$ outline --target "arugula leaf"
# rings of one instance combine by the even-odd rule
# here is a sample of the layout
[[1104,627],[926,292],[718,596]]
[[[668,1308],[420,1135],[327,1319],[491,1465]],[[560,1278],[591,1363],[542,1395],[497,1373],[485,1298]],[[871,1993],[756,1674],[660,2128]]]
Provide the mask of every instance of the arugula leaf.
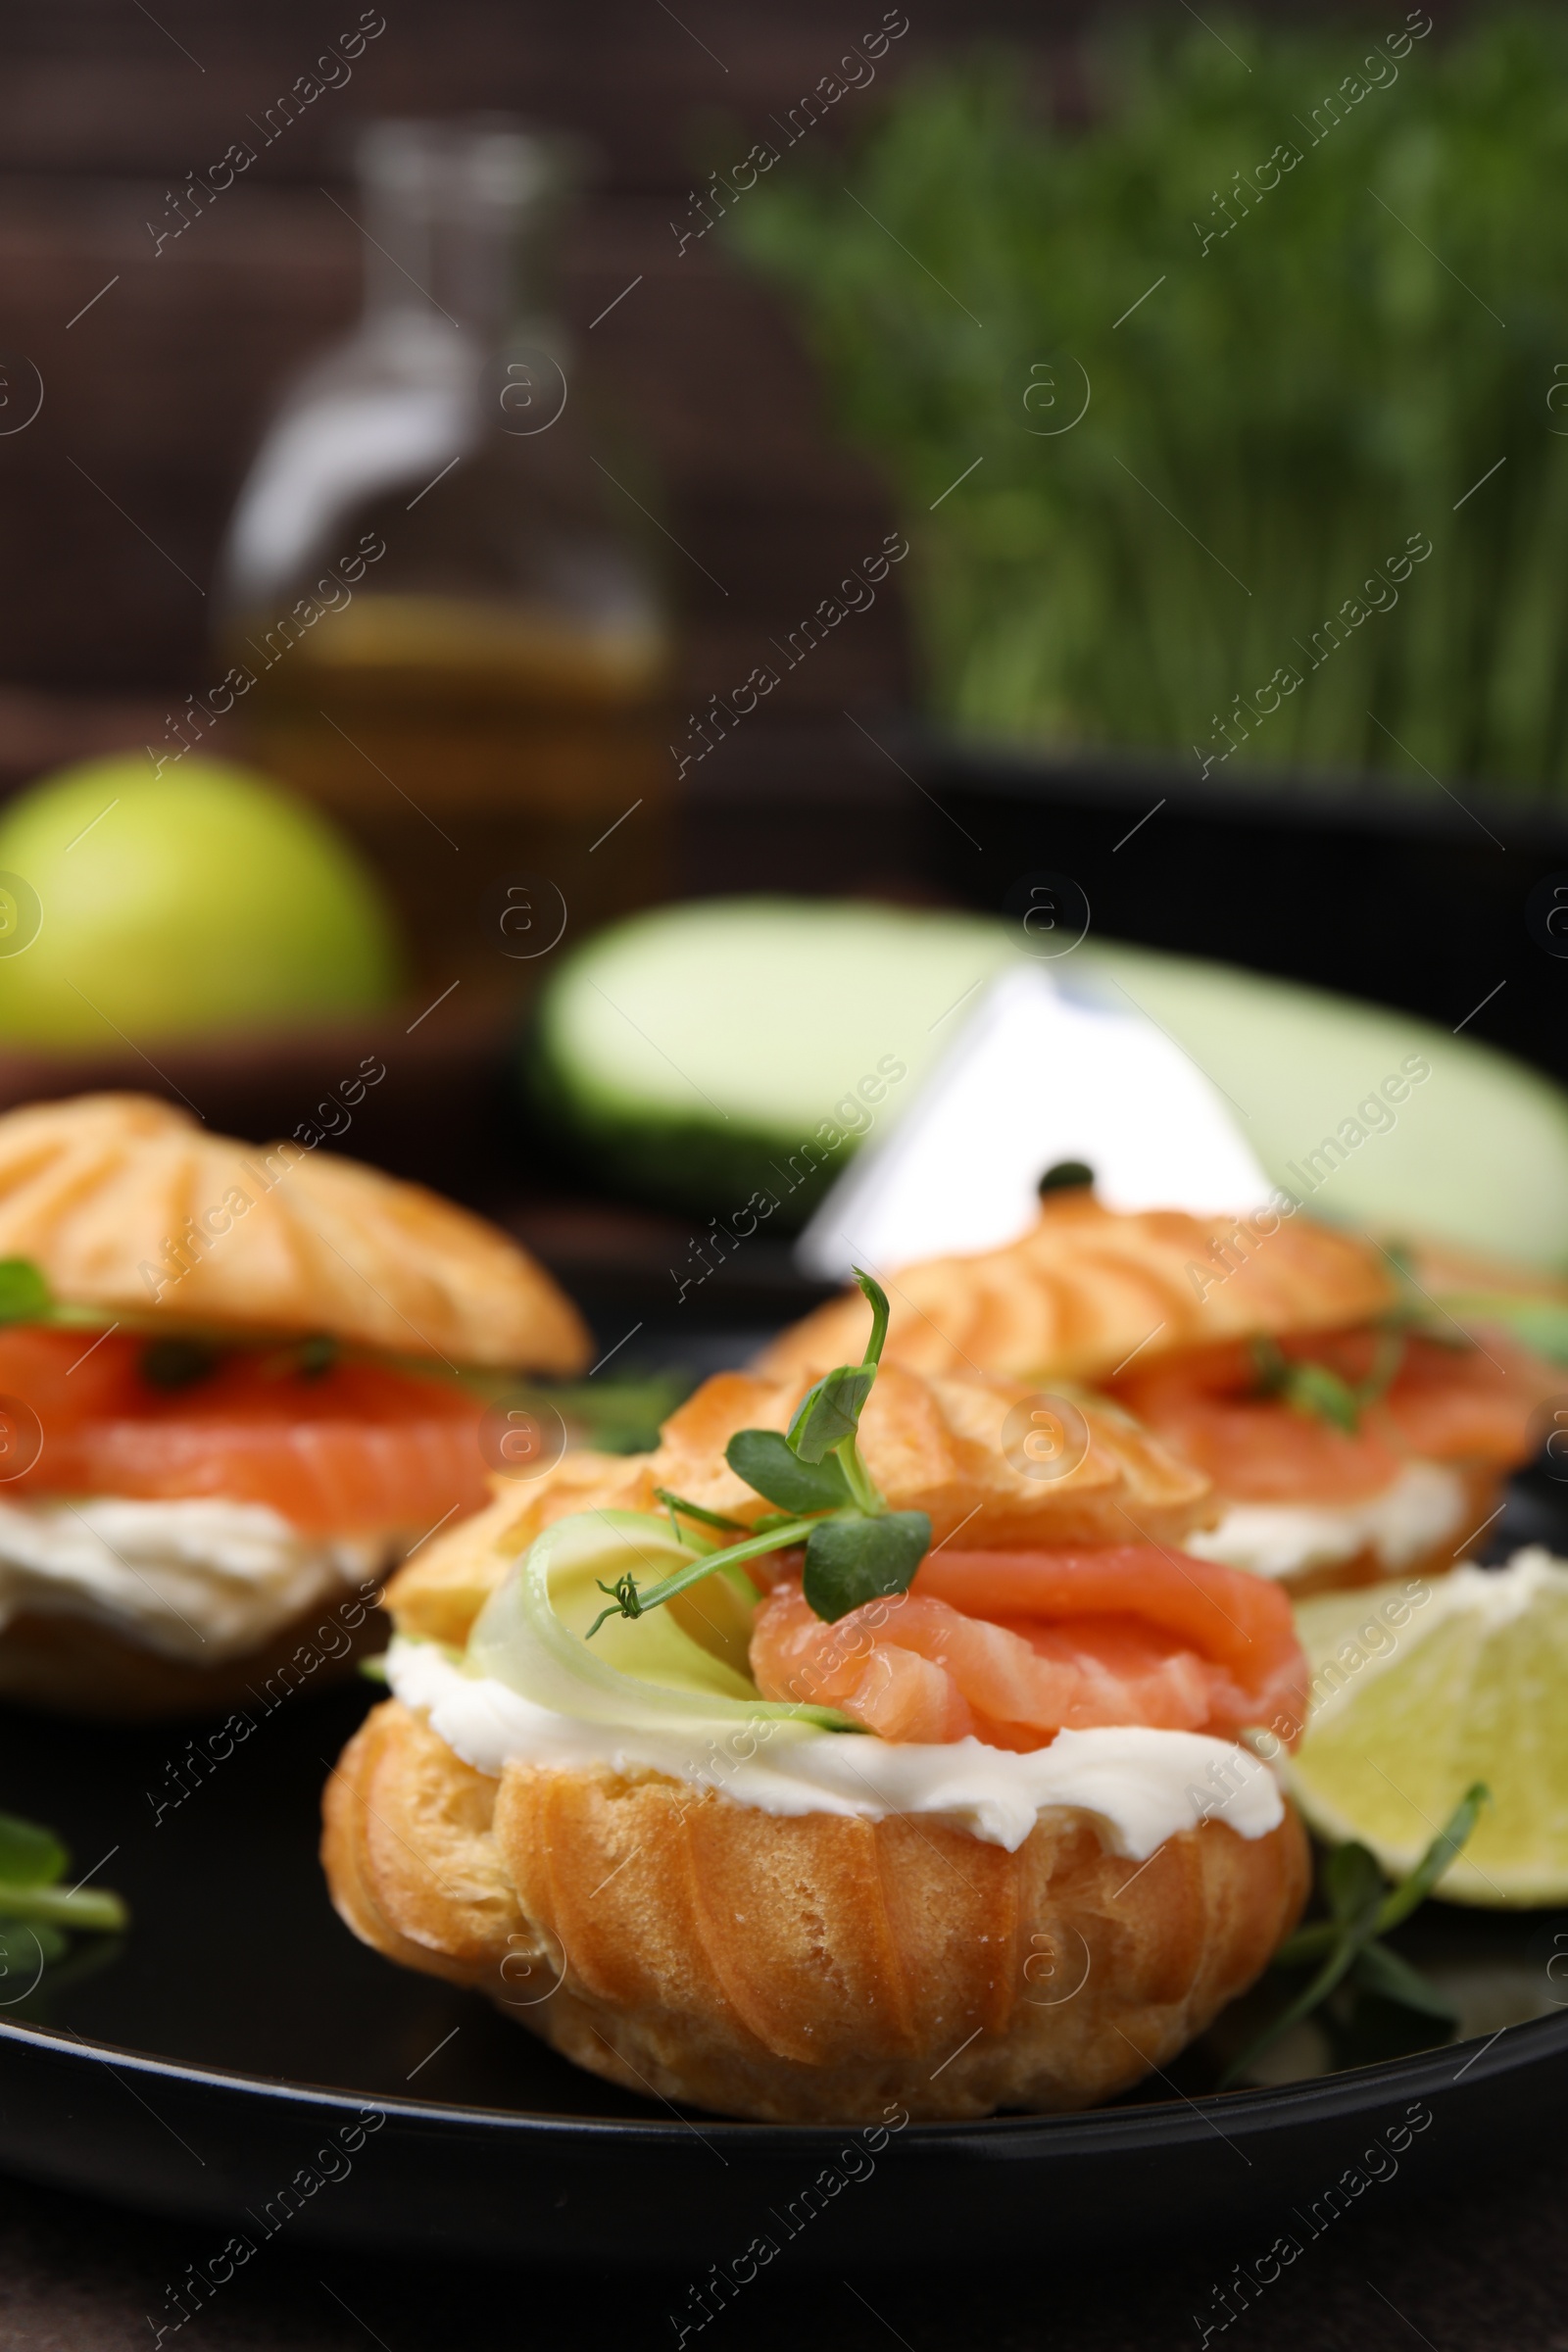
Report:
[[1457,2015],[1445,1995],[1392,1948],[1375,1939],[1362,1947],[1355,1957],[1351,1977],[1361,1989],[1404,2008],[1453,2024]]
[[55,1302],[51,1288],[39,1268],[30,1260],[20,1257],[0,1259],[0,1325],[48,1319]]
[[1227,2067],[1218,2083],[1219,2090],[1228,2089],[1254,2066],[1257,2060],[1295,2026],[1318,2007],[1346,1977],[1356,1958],[1360,1947],[1354,1936],[1348,1933],[1337,1939],[1320,1969],[1298,1997]]
[[556,1407],[573,1435],[600,1451],[621,1454],[654,1450],[659,1445],[662,1425],[692,1391],[691,1375],[673,1372],[571,1383],[513,1383],[508,1390],[509,1400]]
[[1449,1818],[1430,1843],[1418,1863],[1386,1901],[1377,1923],[1380,1936],[1401,1922],[1423,1901],[1469,1839],[1484,1805],[1491,1801],[1487,1784],[1476,1782],[1467,1788]]
[[1360,1988],[1433,2018],[1452,2020],[1453,2012],[1441,1993],[1378,1938],[1408,1917],[1433,1888],[1470,1837],[1489,1792],[1483,1783],[1472,1784],[1412,1870],[1390,1891],[1386,1890],[1380,1867],[1367,1847],[1353,1840],[1328,1851],[1319,1865],[1320,1887],[1332,1917],[1297,1931],[1274,1955],[1273,1967],[1289,1969],[1322,1958],[1321,1967],[1299,1995],[1226,2069],[1217,2087],[1229,2089],[1287,2031],[1320,2005],[1348,1975]]
[[814,1459],[801,1456],[781,1432],[752,1428],[735,1433],[724,1452],[728,1465],[756,1492],[793,1514],[851,1505],[854,1497],[838,1457]]
[[803,1585],[806,1599],[818,1617],[833,1623],[863,1603],[906,1592],[931,1543],[931,1520],[923,1511],[904,1511],[873,1516],[845,1514],[818,1521],[808,1538]]
[[1370,1906],[1374,1915],[1382,1905],[1385,1889],[1383,1875],[1372,1852],[1363,1844],[1351,1841],[1333,1849],[1325,1856],[1320,1873],[1322,1889],[1335,1921],[1349,1922],[1360,1918]]

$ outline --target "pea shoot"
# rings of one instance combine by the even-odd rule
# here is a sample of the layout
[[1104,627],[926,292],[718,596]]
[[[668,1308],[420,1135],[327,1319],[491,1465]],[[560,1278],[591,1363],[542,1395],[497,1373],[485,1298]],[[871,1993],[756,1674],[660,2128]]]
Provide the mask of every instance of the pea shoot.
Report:
[[[598,1587],[612,1601],[589,1629],[589,1639],[612,1616],[640,1617],[715,1572],[804,1543],[804,1595],[817,1616],[831,1623],[869,1601],[906,1592],[931,1541],[931,1521],[924,1511],[891,1511],[871,1478],[858,1446],[859,1420],[877,1376],[891,1309],[875,1279],[856,1268],[856,1280],[872,1308],[872,1331],[860,1364],[837,1367],[813,1385],[797,1409],[786,1432],[749,1428],[735,1433],[724,1451],[727,1464],[750,1488],[779,1508],[752,1527],[662,1489],[658,1491],[682,1541],[699,1551],[693,1562],[645,1590],[631,1573]],[[741,1543],[719,1545],[708,1532],[743,1534]]]
[[122,1897],[106,1889],[61,1886],[71,1864],[67,1848],[52,1832],[21,1817],[0,1813],[0,1981],[14,1979],[36,1985],[47,1969],[65,1958],[71,1948],[70,1933],[83,1931],[105,1936],[117,1935],[128,1925],[128,1912]]

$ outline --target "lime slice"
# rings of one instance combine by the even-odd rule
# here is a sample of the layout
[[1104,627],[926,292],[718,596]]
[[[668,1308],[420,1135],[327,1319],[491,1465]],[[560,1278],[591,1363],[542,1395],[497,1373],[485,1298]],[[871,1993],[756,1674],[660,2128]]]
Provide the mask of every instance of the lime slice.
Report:
[[1438,1581],[1408,1580],[1307,1600],[1298,1607],[1298,1629],[1315,1676],[1308,1731],[1292,1766],[1293,1789],[1312,1826],[1331,1840],[1360,1839],[1394,1878],[1408,1872],[1471,1782],[1485,1781],[1493,1795],[1471,1839],[1436,1889],[1441,1898],[1480,1905],[1544,1905],[1568,1898],[1568,1567],[1538,1546],[1518,1553],[1505,1570],[1490,1572],[1468,1565]]

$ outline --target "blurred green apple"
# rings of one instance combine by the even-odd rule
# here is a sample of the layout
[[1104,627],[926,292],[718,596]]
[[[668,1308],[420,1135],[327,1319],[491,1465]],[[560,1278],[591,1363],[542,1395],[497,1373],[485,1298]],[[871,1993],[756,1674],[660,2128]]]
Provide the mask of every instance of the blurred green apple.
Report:
[[233,764],[193,758],[169,774],[153,775],[143,756],[122,755],[73,765],[28,787],[0,815],[0,1040],[32,1046],[112,1046],[117,1031],[132,1041],[288,1025],[384,1007],[398,992],[401,962],[393,921],[380,886],[354,850],[320,813],[258,774]]

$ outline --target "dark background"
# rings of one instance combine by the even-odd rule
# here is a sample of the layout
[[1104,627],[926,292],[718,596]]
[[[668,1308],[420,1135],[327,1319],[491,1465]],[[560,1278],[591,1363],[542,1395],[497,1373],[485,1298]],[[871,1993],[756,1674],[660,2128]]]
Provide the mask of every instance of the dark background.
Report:
[[[1568,2166],[1561,2154],[1525,2168],[1488,2162],[1473,2184],[1417,2209],[1372,2190],[1226,2331],[1209,2337],[1210,2352],[1410,2352],[1424,2343],[1433,2352],[1562,2352],[1568,2345],[1568,2236],[1563,2221]],[[1201,2336],[1193,2315],[1207,2312],[1235,2263],[1261,2250],[1256,2229],[1174,2255],[1148,2249],[1148,2217],[1128,2214],[1126,2260],[1044,2258],[1025,2245],[1006,2270],[964,2270],[959,2243],[932,2247],[933,2270],[920,2276],[876,2267],[874,2249],[848,2275],[769,2269],[705,2332],[689,2336],[685,2352],[1196,2352]],[[687,2308],[688,2274],[580,2277],[390,2262],[282,2245],[266,2248],[200,2316],[165,2343],[187,2352],[370,2352],[560,2351],[578,2344],[597,2352],[675,2352],[669,2311]],[[9,2189],[0,2212],[0,2344],[6,2352],[147,2352],[167,2285],[222,2241],[211,2224],[180,2230],[29,2188]]]

